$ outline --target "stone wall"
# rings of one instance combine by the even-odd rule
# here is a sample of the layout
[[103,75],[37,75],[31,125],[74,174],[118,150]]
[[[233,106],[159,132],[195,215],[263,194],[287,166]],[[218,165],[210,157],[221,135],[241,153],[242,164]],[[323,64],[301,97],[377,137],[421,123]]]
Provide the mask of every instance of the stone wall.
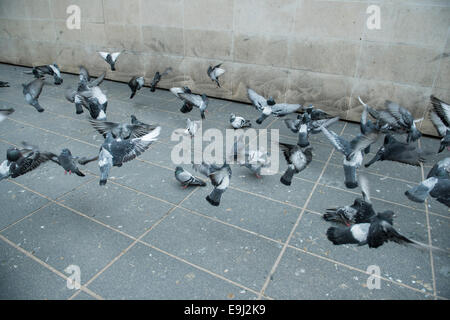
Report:
[[[160,82],[160,87],[188,85],[195,92],[247,102],[246,91],[247,85],[264,95],[272,95],[281,102],[313,104],[346,119],[358,120],[361,112],[358,96],[374,107],[382,107],[385,99],[396,101],[410,110],[417,119],[425,115],[430,106],[429,99],[430,93],[450,103],[450,57],[440,57],[444,53],[450,53],[450,0],[381,0],[375,1],[315,0],[37,0],[0,0],[0,61],[29,66],[57,62],[63,71],[76,73],[80,64],[85,65],[94,76],[108,68],[96,51],[127,50],[118,60],[115,72],[107,71],[107,78],[126,82],[134,75],[145,75],[148,82],[157,70],[162,71],[170,65],[174,71]],[[81,30],[70,30],[66,27],[67,7],[76,3],[81,9]],[[222,87],[218,89],[206,75],[207,67],[222,62],[226,72],[221,79]],[[380,30],[370,30],[366,23],[371,14],[366,12],[369,5],[377,5],[380,9]],[[422,131],[431,134],[437,134],[428,120],[422,123]]]

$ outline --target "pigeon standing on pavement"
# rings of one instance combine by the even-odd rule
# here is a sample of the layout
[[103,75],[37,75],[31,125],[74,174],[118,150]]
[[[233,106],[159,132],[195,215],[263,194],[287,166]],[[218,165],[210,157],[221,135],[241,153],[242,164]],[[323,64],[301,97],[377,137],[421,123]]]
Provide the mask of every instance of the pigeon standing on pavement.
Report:
[[186,93],[190,94],[193,92],[186,86],[185,86],[181,88],[180,87],[176,87],[170,88],[170,91],[178,98],[183,101],[183,105],[180,110],[180,112],[184,113],[188,113],[193,110],[193,105],[188,101],[182,99],[179,95],[181,93]]
[[13,108],[10,108],[6,109],[0,109],[0,122],[4,121],[8,115],[12,114],[15,110]]
[[54,64],[44,65],[35,67],[32,69],[32,73],[35,77],[36,78],[42,78],[46,74],[54,77],[54,83],[55,85],[59,85],[63,83],[63,79],[62,79],[59,67],[55,62]]
[[185,101],[198,108],[199,108],[202,120],[203,119],[205,119],[205,115],[206,109],[208,106],[209,101],[207,96],[204,94],[201,95],[185,93],[178,93],[179,97],[184,101]]
[[159,83],[163,75],[164,76],[166,75],[173,70],[172,69],[171,67],[168,67],[161,75],[158,70],[157,72],[156,72],[153,79],[151,83],[150,90],[151,92],[155,92],[157,84]]
[[286,160],[288,164],[288,167],[285,172],[280,179],[279,181],[285,185],[290,186],[292,181],[293,175],[298,173],[304,170],[309,164],[312,160],[312,148],[310,147],[304,148],[304,149],[297,145],[286,144],[280,142],[279,144]]
[[226,71],[222,68],[220,68],[222,64],[222,63],[213,67],[211,66],[208,67],[207,74],[214,83],[215,81],[219,88],[220,87],[219,78],[219,76],[223,75],[225,72]]
[[206,184],[203,180],[199,179],[194,176],[189,172],[185,170],[181,167],[177,166],[175,170],[175,176],[176,180],[180,182],[183,187],[183,188],[187,188],[189,186],[206,186]]
[[143,76],[139,77],[134,75],[128,83],[128,87],[129,86],[132,92],[130,99],[132,99],[138,90],[140,90],[144,85],[144,78]]
[[112,71],[115,71],[115,64],[119,56],[123,51],[119,51],[121,52],[108,53],[110,52],[98,52],[103,59],[110,65]]
[[214,206],[219,206],[220,204],[222,194],[225,192],[229,185],[232,174],[232,171],[230,167],[226,162],[221,167],[214,164],[211,165],[204,162],[200,165],[194,164],[193,166],[196,171],[198,171],[208,177],[209,177],[214,188],[210,194],[205,198],[209,203]]
[[231,125],[234,129],[238,129],[247,127],[251,127],[251,121],[249,120],[247,120],[240,116],[237,116],[233,113],[231,113],[230,116],[230,121]]
[[40,78],[38,78],[27,84],[22,84],[23,90],[23,94],[27,103],[33,106],[38,112],[42,112],[45,110],[40,105],[38,101],[38,99],[42,91],[42,89],[44,85],[44,81]]
[[50,159],[65,169],[65,175],[68,171],[70,175],[71,174],[74,173],[79,176],[83,177],[86,175],[80,171],[76,164],[75,160],[78,160],[78,157],[73,157],[70,150],[66,148],[61,151],[61,152],[59,156],[55,156]]
[[441,138],[442,136],[440,143],[440,147],[438,153],[442,152],[446,147],[450,152],[450,105],[435,97],[432,94],[430,97],[433,109],[430,113],[430,118],[438,133]]

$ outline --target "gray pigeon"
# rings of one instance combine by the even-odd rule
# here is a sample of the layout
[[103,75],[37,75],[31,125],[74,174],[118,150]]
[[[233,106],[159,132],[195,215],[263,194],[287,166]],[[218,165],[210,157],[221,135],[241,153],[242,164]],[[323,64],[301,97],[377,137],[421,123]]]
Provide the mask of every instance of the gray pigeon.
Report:
[[288,164],[288,167],[285,172],[280,179],[280,182],[285,185],[290,186],[292,181],[293,175],[298,173],[304,170],[309,164],[312,160],[312,148],[310,147],[304,148],[304,149],[297,145],[293,145],[279,142],[279,144],[286,160]]
[[37,78],[42,78],[46,74],[54,77],[54,83],[55,85],[59,85],[63,83],[63,79],[62,79],[59,67],[56,63],[53,64],[45,65],[34,67],[32,70],[33,75]]
[[184,101],[188,102],[192,105],[198,108],[199,108],[202,120],[203,119],[205,119],[205,115],[206,109],[208,106],[209,101],[207,96],[204,94],[201,95],[185,93],[178,93],[178,96]]
[[180,182],[183,187],[183,188],[187,188],[189,186],[206,186],[206,183],[200,179],[199,179],[194,176],[189,172],[185,170],[181,167],[177,166],[175,170],[175,176],[176,180]]
[[39,112],[43,112],[44,110],[39,104],[38,99],[42,91],[42,89],[44,85],[44,81],[40,78],[38,78],[27,84],[22,84],[23,88],[23,94],[27,103],[35,107],[35,109]]
[[225,69],[219,67],[223,64],[222,63],[212,67],[214,66],[209,66],[207,72],[208,75],[213,82],[217,82],[216,83],[220,88],[219,77],[225,73]]
[[430,112],[430,118],[437,131],[442,138],[440,144],[439,153],[443,151],[446,147],[450,152],[450,105],[435,97],[432,94],[430,97],[433,108],[433,111]]
[[214,188],[210,194],[205,198],[209,203],[214,206],[219,206],[222,194],[224,193],[229,185],[232,174],[231,169],[229,165],[225,163],[220,167],[214,164],[211,165],[204,162],[200,165],[194,164],[193,166],[196,171],[198,171],[208,177],[209,177]]
[[63,149],[59,156],[53,156],[51,160],[59,165],[64,168],[65,172],[65,175],[68,171],[69,173],[70,174],[75,173],[76,175],[84,177],[86,175],[85,174],[81,172],[77,166],[75,160],[79,159],[77,158],[79,157],[73,157],[70,150],[66,148],[64,149]]
[[238,129],[247,127],[251,127],[251,121],[249,120],[247,120],[240,116],[237,116],[233,113],[231,113],[230,116],[230,121],[231,125],[234,129]]
[[6,109],[0,109],[0,122],[4,121],[8,115],[12,114],[15,110],[16,109],[10,108]]
[[157,84],[159,83],[163,75],[164,76],[166,75],[173,70],[172,69],[171,67],[168,67],[161,75],[158,70],[157,72],[156,72],[150,86],[150,90],[151,92],[155,92]]
[[109,132],[111,133],[114,139],[123,139],[138,138],[146,135],[150,132],[156,128],[156,126],[143,124],[135,124],[119,123],[104,121],[89,120],[92,126],[101,134],[106,138],[106,134]]
[[181,88],[180,87],[176,87],[170,88],[170,91],[178,98],[183,101],[183,105],[180,110],[183,113],[188,113],[193,110],[193,105],[188,101],[182,99],[179,95],[181,93],[187,93],[191,94],[193,92],[186,86],[185,86]]
[[115,71],[115,64],[119,56],[123,51],[119,51],[121,52],[115,52],[111,53],[107,52],[98,52],[103,59],[110,65],[112,71]]
[[132,99],[138,90],[140,90],[144,85],[144,77],[142,76],[139,77],[134,75],[128,83],[128,87],[129,86],[132,92],[130,99]]
[[287,127],[293,132],[298,134],[298,140],[297,144],[301,147],[306,147],[310,144],[309,141],[309,134],[316,134],[321,132],[320,126],[328,127],[339,120],[339,117],[314,120],[312,120],[309,113],[304,113],[297,116],[297,119],[285,119],[284,121]]
[[268,98],[270,99],[267,99],[260,95],[256,93],[253,89],[247,88],[247,94],[249,99],[255,107],[257,111],[262,112],[266,107],[274,105],[276,103],[272,96]]
[[273,105],[268,105],[262,109],[260,117],[255,121],[259,124],[263,124],[262,123],[265,119],[271,115],[275,116],[276,117],[282,117],[291,113],[293,113],[302,109],[302,105],[298,104],[278,103],[277,103]]

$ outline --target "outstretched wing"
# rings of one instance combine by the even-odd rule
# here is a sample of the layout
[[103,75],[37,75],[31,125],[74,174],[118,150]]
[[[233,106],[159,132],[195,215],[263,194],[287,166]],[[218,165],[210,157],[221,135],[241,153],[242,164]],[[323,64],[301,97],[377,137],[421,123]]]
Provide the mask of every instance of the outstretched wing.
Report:
[[160,133],[161,127],[158,126],[148,134],[139,138],[135,138],[128,141],[122,141],[123,143],[125,142],[129,144],[129,146],[125,155],[122,160],[122,162],[126,162],[130,161],[134,159],[148,149],[152,142],[156,141]]
[[203,100],[201,96],[200,95],[185,93],[180,93],[178,94],[181,99],[190,103],[198,107],[199,107],[203,104]]
[[262,96],[258,94],[253,90],[249,88],[247,90],[248,97],[252,103],[257,109],[258,111],[262,111],[267,104],[267,100]]
[[324,127],[320,127],[322,131],[335,148],[346,156],[349,156],[352,152],[352,148],[349,142],[344,139],[338,135],[334,132]]
[[94,128],[101,134],[105,134],[110,131],[111,131],[116,128],[120,125],[119,123],[104,121],[100,121],[89,119],[89,121]]
[[399,233],[394,229],[392,225],[386,221],[382,220],[371,224],[369,228],[369,233],[367,239],[368,246],[372,248],[376,248],[382,245],[383,243],[391,241],[401,244],[409,244],[414,242]]

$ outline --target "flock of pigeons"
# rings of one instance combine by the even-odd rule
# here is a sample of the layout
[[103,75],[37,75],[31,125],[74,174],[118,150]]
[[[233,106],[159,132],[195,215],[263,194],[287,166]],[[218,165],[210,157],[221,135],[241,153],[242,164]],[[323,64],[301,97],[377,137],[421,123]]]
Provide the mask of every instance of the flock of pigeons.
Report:
[[[415,125],[420,120],[415,120],[409,111],[392,101],[386,101],[384,110],[376,110],[359,99],[363,107],[360,123],[360,133],[350,141],[328,128],[340,119],[310,105],[306,107],[299,104],[277,103],[273,97],[263,97],[249,87],[246,94],[260,116],[254,121],[260,125],[269,117],[282,117],[296,113],[296,118],[283,120],[288,129],[298,136],[297,144],[279,143],[288,166],[279,181],[287,186],[291,186],[293,176],[306,169],[312,160],[313,154],[309,138],[311,134],[323,134],[339,152],[343,154],[344,181],[347,188],[361,186],[362,198],[357,198],[353,204],[327,210],[322,218],[335,224],[326,231],[327,238],[335,245],[348,244],[367,245],[372,248],[376,248],[389,241],[423,247],[427,246],[402,235],[393,228],[393,211],[388,211],[377,213],[372,206],[367,179],[363,176],[357,177],[357,169],[361,167],[364,156],[370,152],[371,146],[384,134],[384,143],[365,167],[372,165],[377,161],[389,160],[419,167],[432,152],[422,150],[410,144],[420,138],[421,134]],[[51,152],[40,151],[38,147],[23,142],[23,149],[9,148],[5,159],[0,166],[0,180],[17,177],[26,174],[48,161],[58,164],[67,172],[85,176],[78,166],[97,160],[100,171],[100,185],[105,185],[112,167],[120,167],[146,151],[153,142],[157,140],[161,130],[159,125],[145,124],[132,115],[130,123],[118,123],[106,121],[108,99],[100,87],[106,72],[94,79],[90,77],[87,69],[80,65],[78,87],[67,89],[65,96],[67,100],[75,105],[75,113],[80,114],[87,110],[91,118],[90,123],[105,138],[97,155],[89,158],[73,156],[67,148],[58,155]],[[229,162],[233,160],[249,169],[257,178],[261,178],[261,171],[270,165],[269,154],[263,150],[247,150],[242,133],[234,143],[230,158],[223,161],[221,165],[214,163],[193,164],[194,170],[209,178],[214,190],[205,198],[212,206],[219,206],[221,198],[230,183],[232,172]],[[425,181],[404,193],[411,201],[424,202],[429,195],[450,208],[450,156],[434,164]],[[45,111],[38,100],[43,88],[45,75],[53,76],[55,85],[64,83],[57,64],[34,67],[31,72],[36,79],[22,86],[25,100],[39,112]],[[442,138],[438,153],[450,148],[450,105],[431,95],[432,110],[430,118]],[[169,89],[172,93],[182,101],[180,112],[187,114],[195,108],[199,108],[201,119],[205,119],[209,100],[205,94],[195,94],[186,86]],[[206,182],[196,177],[179,165],[175,170],[175,177],[185,189],[190,186],[207,186]],[[235,129],[244,129],[252,126],[251,121],[233,113],[230,116],[230,126]],[[133,76],[128,84],[131,91],[130,100],[145,85],[144,76]],[[208,68],[207,75],[220,88],[219,77],[226,72],[219,64]],[[109,64],[112,71],[116,70],[115,63],[122,52],[99,52],[100,56]],[[199,127],[199,122],[188,119],[185,134],[194,137]],[[173,70],[169,67],[162,74],[157,71],[150,85],[150,91],[154,92],[161,78]],[[15,109],[0,109],[0,123]],[[407,134],[406,141],[400,142],[394,138],[394,134]],[[0,87],[8,87],[8,82],[0,82]]]

